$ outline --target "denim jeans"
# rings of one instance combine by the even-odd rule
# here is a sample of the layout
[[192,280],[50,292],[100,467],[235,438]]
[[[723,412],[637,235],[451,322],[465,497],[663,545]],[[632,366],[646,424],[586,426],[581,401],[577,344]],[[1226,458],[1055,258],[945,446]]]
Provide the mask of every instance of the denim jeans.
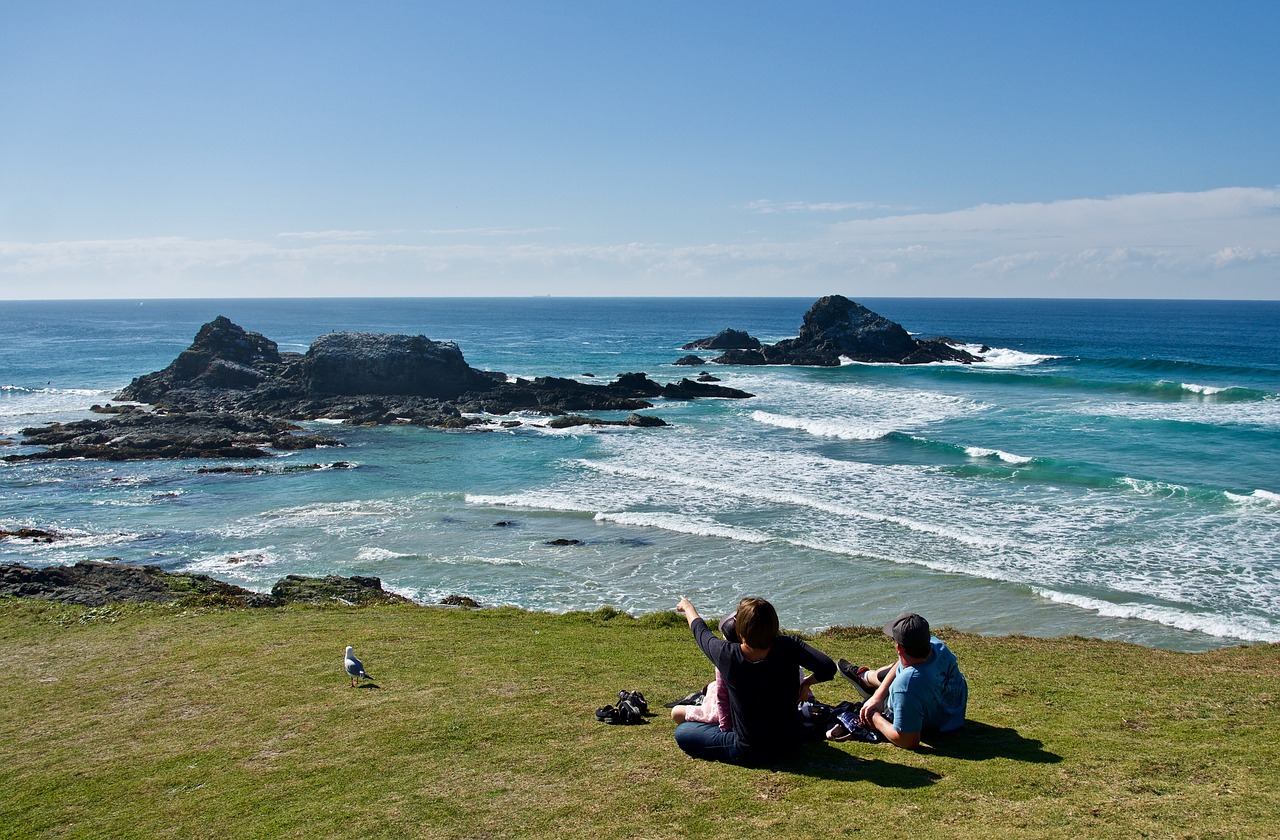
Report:
[[737,736],[733,731],[723,732],[716,723],[709,723],[686,721],[677,726],[674,733],[676,742],[681,749],[694,758],[714,760],[730,763],[742,763],[743,755],[737,744]]

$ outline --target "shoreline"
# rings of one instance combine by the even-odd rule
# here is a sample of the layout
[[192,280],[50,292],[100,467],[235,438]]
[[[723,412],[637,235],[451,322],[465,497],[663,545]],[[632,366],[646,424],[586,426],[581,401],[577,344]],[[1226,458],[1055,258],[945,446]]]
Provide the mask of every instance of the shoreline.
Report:
[[[591,615],[661,622],[669,611],[631,612],[607,606],[590,609],[535,609],[505,604],[486,605],[464,594],[450,594],[433,603],[413,599],[385,588],[379,577],[327,575],[323,576],[285,575],[266,592],[243,587],[205,574],[167,571],[157,566],[123,563],[108,559],[79,561],[73,565],[52,565],[35,567],[20,563],[0,563],[0,596],[90,608],[135,604],[159,604],[252,609],[275,608],[296,604],[360,607],[396,604],[425,609],[508,610],[552,616]],[[936,628],[945,634],[973,636],[991,640],[1028,639],[1050,642],[1075,640],[1132,646],[1152,651],[1197,654],[1229,649],[1273,646],[1280,650],[1280,642],[1237,640],[1195,649],[1180,649],[1160,647],[1124,639],[1112,639],[1071,633],[1052,636],[1025,632],[989,632],[960,629],[944,623]],[[814,636],[878,630],[874,625],[840,624],[791,632]]]

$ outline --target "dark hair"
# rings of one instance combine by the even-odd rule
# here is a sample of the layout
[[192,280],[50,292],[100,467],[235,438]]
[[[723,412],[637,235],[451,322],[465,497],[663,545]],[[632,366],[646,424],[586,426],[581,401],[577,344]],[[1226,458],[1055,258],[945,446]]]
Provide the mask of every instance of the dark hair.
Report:
[[758,649],[766,649],[772,646],[779,633],[779,623],[776,611],[769,602],[761,598],[748,597],[741,600],[735,614],[736,631],[739,638],[749,646]]

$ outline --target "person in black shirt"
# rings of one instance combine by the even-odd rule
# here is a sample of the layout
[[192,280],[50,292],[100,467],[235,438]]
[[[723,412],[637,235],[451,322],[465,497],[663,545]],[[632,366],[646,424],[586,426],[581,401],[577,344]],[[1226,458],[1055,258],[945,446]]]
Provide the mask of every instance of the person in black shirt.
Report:
[[[797,703],[808,698],[811,684],[833,680],[837,665],[828,656],[795,636],[780,635],[777,612],[769,602],[760,598],[743,598],[735,613],[737,644],[715,637],[688,598],[681,598],[676,610],[685,615],[697,643],[721,674],[728,687],[733,730],[723,733],[716,724],[686,721],[675,728],[675,741],[690,756],[739,764],[768,763],[793,751],[803,740],[801,719],[797,710]],[[800,667],[810,672],[800,683],[797,692],[797,677]]]

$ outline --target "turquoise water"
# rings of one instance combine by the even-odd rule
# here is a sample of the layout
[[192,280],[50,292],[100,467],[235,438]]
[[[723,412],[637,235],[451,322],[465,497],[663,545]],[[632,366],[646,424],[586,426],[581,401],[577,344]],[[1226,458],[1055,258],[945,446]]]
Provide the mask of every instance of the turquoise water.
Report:
[[[323,426],[347,447],[286,455],[276,465],[352,463],[354,468],[244,476],[198,474],[199,462],[105,464],[81,461],[0,465],[0,527],[54,528],[73,537],[47,546],[0,541],[0,562],[61,563],[104,557],[197,571],[262,590],[288,573],[376,574],[390,588],[426,603],[455,592],[488,603],[558,611],[612,606],[636,613],[671,608],[682,593],[708,612],[727,610],[744,594],[762,594],[778,604],[785,625],[806,630],[838,624],[878,624],[909,607],[939,624],[985,633],[1078,634],[1188,650],[1280,637],[1280,302],[855,299],[919,334],[942,335],[991,348],[983,365],[706,368],[755,399],[656,404],[670,428],[553,431],[527,426],[499,433]],[[672,366],[683,343],[734,326],[769,342],[794,335],[812,299],[495,299],[4,302],[0,346],[0,438],[14,440],[21,427],[78,418],[137,376],[166,366],[219,313],[296,351],[332,329],[408,333],[457,342],[471,365],[512,374],[608,378],[634,370],[668,382],[698,371]],[[556,538],[577,539],[581,545],[548,546]]]

